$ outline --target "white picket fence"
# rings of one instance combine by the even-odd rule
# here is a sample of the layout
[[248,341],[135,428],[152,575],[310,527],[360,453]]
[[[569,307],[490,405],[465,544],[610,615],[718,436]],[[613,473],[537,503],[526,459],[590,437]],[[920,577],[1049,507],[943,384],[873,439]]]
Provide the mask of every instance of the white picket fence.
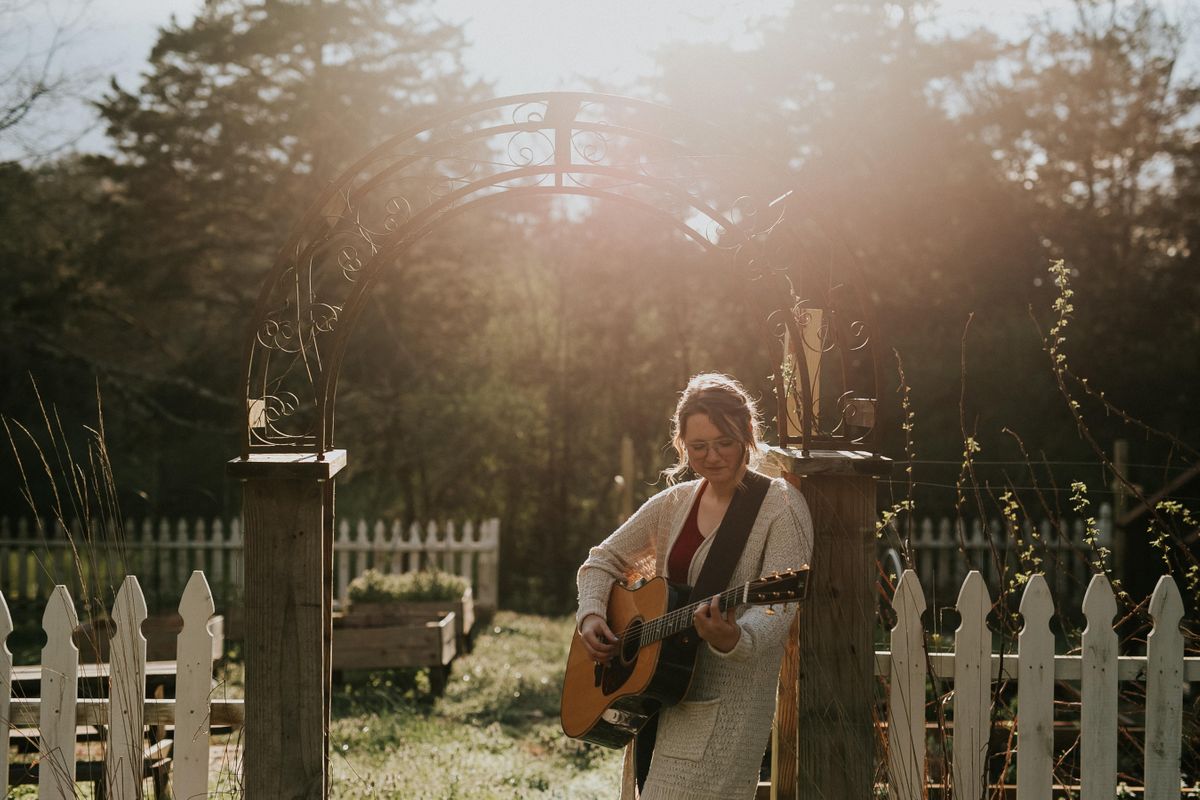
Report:
[[[1118,795],[1118,682],[1143,681],[1145,690],[1144,797],[1151,800],[1181,797],[1182,706],[1185,683],[1200,681],[1200,658],[1184,657],[1184,642],[1179,627],[1184,608],[1173,578],[1161,578],[1148,608],[1153,624],[1144,655],[1119,655],[1114,620],[1118,609],[1109,581],[1100,574],[1091,579],[1081,608],[1087,621],[1078,655],[1057,655],[1049,623],[1055,609],[1045,577],[1036,574],[1027,582],[1020,605],[1023,624],[1015,654],[994,654],[986,618],[993,605],[981,574],[972,570],[962,584],[957,606],[962,622],[955,635],[953,653],[928,653],[921,616],[927,607],[917,573],[904,571],[892,602],[898,620],[891,632],[890,651],[876,652],[876,672],[887,679],[887,759],[890,799],[919,800],[927,796],[926,719],[929,700],[925,684],[930,675],[954,683],[949,706],[953,721],[951,777],[955,798],[984,798],[987,785],[987,755],[992,726],[992,682],[1017,681],[1016,752],[1017,800],[1045,800],[1067,796],[1087,800],[1111,800]],[[1054,682],[1078,682],[1080,699],[1079,786],[1067,792],[1054,784],[1053,766],[1060,755],[1054,747]]]
[[[174,699],[146,699],[146,640],[139,628],[148,616],[145,599],[136,576],[123,579],[111,613],[115,626],[108,669],[79,663],[79,651],[71,639],[79,620],[67,586],[56,586],[47,601],[42,622],[48,641],[41,654],[40,698],[13,697],[13,659],[5,642],[14,628],[4,594],[0,591],[0,731],[5,732],[0,753],[0,797],[8,795],[10,736],[37,740],[38,798],[75,798],[77,726],[93,726],[105,731],[104,785],[107,798],[141,798],[146,752],[144,746],[146,726],[175,726],[172,744],[174,794],[178,797],[208,798],[209,744],[210,724],[241,726],[244,719],[243,701],[214,699],[212,637],[207,625],[216,610],[205,576],[197,570],[188,581],[178,608],[184,625],[177,639],[177,667]],[[107,696],[99,699],[78,698],[78,680],[88,674],[108,675]]]
[[[12,601],[46,598],[59,582],[92,587],[117,586],[126,573],[141,577],[143,592],[152,600],[173,598],[194,570],[204,571],[224,609],[240,600],[244,586],[242,529],[239,521],[195,520],[127,522],[121,535],[72,523],[69,536],[59,525],[39,526],[24,517],[14,521],[0,517],[0,587]],[[406,528],[397,521],[339,520],[334,550],[335,597],[345,601],[349,581],[369,567],[390,572],[404,572],[434,566],[470,579],[477,605],[494,610],[497,606],[499,582],[499,521],[493,518],[481,522],[412,524]]]
[[[953,520],[947,516],[937,519],[926,517],[914,523],[911,535],[912,566],[918,574],[927,600],[934,606],[950,606],[969,570],[975,569],[992,579],[998,575],[998,560],[1011,569],[1020,564],[1019,554],[1033,546],[1035,554],[1042,559],[1041,569],[1053,593],[1062,600],[1081,596],[1093,572],[1094,548],[1087,541],[1087,524],[1084,519],[1063,520],[1056,523],[1046,518],[1036,525],[1026,518],[1016,532],[999,520]],[[884,570],[898,576],[904,567],[899,552],[900,533],[889,527],[878,540],[878,557]],[[1098,507],[1095,522],[1097,547],[1111,547],[1113,535],[1112,507],[1105,503]]]

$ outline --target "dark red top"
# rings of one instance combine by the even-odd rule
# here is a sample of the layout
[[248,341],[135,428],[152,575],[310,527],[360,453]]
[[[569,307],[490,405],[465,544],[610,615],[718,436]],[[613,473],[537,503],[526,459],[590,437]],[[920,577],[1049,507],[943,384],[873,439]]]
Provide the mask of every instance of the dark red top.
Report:
[[678,583],[687,583],[690,564],[697,550],[704,540],[699,529],[697,520],[700,501],[707,486],[707,480],[701,486],[689,515],[669,555],[667,572],[669,580]]

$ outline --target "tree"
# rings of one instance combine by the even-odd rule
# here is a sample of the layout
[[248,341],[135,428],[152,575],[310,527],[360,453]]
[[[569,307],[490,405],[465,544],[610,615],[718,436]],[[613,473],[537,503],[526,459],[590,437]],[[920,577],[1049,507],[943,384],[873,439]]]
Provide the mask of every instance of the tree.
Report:
[[64,125],[62,117],[51,121],[51,111],[63,108],[67,101],[78,101],[78,93],[89,81],[84,70],[66,70],[63,66],[64,56],[73,39],[84,26],[89,0],[68,0],[52,3],[33,0],[0,0],[0,159],[18,159],[28,162],[44,161],[73,144],[82,131]]
[[220,485],[220,463],[237,450],[238,403],[234,397],[246,328],[260,282],[286,234],[326,182],[380,139],[443,104],[458,104],[477,97],[481,87],[467,82],[458,63],[461,32],[428,16],[428,5],[404,0],[245,0],[213,1],[186,27],[174,23],[161,31],[141,87],[129,91],[114,82],[98,106],[117,154],[89,161],[103,191],[104,231],[83,257],[110,292],[105,300],[124,325],[112,333],[125,354],[126,384],[146,396],[142,444],[154,457],[155,502],[213,511],[226,504],[222,499],[203,501],[194,487]]
[[[986,142],[997,154],[997,173],[1027,191],[1039,209],[1030,222],[1052,257],[1064,258],[1074,273],[1076,317],[1070,336],[1083,346],[1071,351],[1072,366],[1138,417],[1189,439],[1200,433],[1186,389],[1196,377],[1198,334],[1193,323],[1197,289],[1193,276],[1198,234],[1188,200],[1197,193],[1194,150],[1198,83],[1178,69],[1184,32],[1159,6],[1146,2],[1120,4],[1103,0],[1076,0],[1072,19],[1066,26],[1043,20],[1005,61],[1010,76],[975,99],[976,121]],[[1120,424],[1115,417],[1096,429],[1104,437],[1116,435]]]

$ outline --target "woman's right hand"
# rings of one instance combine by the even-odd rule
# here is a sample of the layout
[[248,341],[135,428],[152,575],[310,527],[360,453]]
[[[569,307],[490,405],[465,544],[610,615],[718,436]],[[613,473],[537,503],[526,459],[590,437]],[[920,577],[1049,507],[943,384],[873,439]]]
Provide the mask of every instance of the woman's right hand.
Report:
[[603,618],[596,614],[589,614],[580,625],[580,635],[585,647],[593,661],[597,663],[603,663],[609,661],[615,655],[617,638],[613,633]]

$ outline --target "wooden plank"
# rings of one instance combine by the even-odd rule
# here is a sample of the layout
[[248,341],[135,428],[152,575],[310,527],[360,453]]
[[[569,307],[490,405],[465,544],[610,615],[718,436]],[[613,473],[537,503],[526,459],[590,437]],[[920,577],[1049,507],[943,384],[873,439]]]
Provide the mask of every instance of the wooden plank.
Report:
[[43,616],[43,628],[47,635],[47,643],[42,652],[42,667],[41,680],[42,700],[39,717],[41,770],[38,781],[40,800],[70,800],[74,798],[75,750],[75,717],[77,696],[78,651],[70,638],[78,622],[72,599],[66,586],[58,585],[53,591]]
[[[103,698],[83,698],[77,700],[76,711],[71,726],[71,741],[75,741],[75,726],[107,726],[110,721],[108,700]],[[212,726],[240,728],[245,725],[245,714],[244,701],[240,699],[211,699],[210,704]],[[40,698],[12,698],[10,705],[11,724],[16,728],[35,728],[39,726],[42,703]],[[145,726],[170,726],[175,724],[176,710],[176,700],[149,698],[142,703]]]
[[[14,628],[4,593],[0,590],[0,730],[6,730],[12,727],[10,720],[10,700],[12,692],[12,654],[7,644],[7,640]],[[0,797],[8,797],[8,766],[9,750],[6,737],[0,743]],[[7,561],[7,554],[3,554],[0,558]]]
[[1172,577],[1163,575],[1159,580],[1150,602],[1149,612],[1155,624],[1147,640],[1147,674],[1144,784],[1146,800],[1163,800],[1178,797],[1181,775],[1182,710],[1184,641],[1179,626],[1184,610],[1178,589]]
[[812,450],[806,453],[797,448],[784,448],[771,446],[767,448],[770,453],[783,460],[789,472],[803,476],[832,475],[852,477],[878,477],[890,474],[893,462],[889,459],[867,451],[819,450]]
[[176,711],[174,765],[174,790],[178,797],[200,800],[207,798],[208,784],[209,736],[211,721],[209,706],[212,681],[213,637],[208,625],[215,612],[215,606],[210,588],[202,571],[193,571],[179,604],[179,612],[183,619],[183,627],[177,637],[178,675],[176,686]]
[[897,618],[896,625],[892,628],[890,642],[894,668],[888,695],[888,726],[887,750],[889,797],[893,800],[921,800],[924,795],[926,745],[924,733],[926,664],[922,616],[926,609],[923,591],[916,573],[912,570],[905,570],[900,579],[892,602]]
[[1017,786],[1019,795],[1026,800],[1052,800],[1052,765],[1054,750],[1053,696],[1054,692],[1054,638],[1048,624],[1053,613],[1053,602],[1043,575],[1033,575],[1023,592],[1020,608],[1024,623],[1018,638]]
[[144,720],[142,703],[146,692],[146,641],[140,626],[147,616],[146,602],[135,576],[126,576],[118,592],[113,611],[115,630],[110,652],[111,666],[109,699],[111,706],[105,759],[107,795],[115,800],[140,800],[143,769]]
[[[79,665],[78,676],[80,680],[109,678],[110,664],[104,661],[103,663],[84,663]],[[39,682],[41,675],[41,665],[24,665],[12,667],[13,684]],[[146,667],[146,674],[150,677],[168,677],[176,674],[176,661],[148,661]]]
[[797,728],[799,661],[799,631],[801,623],[801,614],[798,610],[791,624],[782,659],[777,689],[776,712],[773,722],[771,742],[771,779],[767,792],[768,800],[795,800],[797,792],[798,749]]
[[986,781],[985,771],[990,732],[990,676],[991,634],[987,626],[987,615],[991,607],[990,597],[980,572],[972,569],[965,578],[956,606],[962,620],[955,636],[955,674],[953,704],[955,725],[952,745],[953,781],[956,796],[967,798],[983,797]]
[[798,719],[799,763],[799,798],[857,798],[870,796],[873,786],[876,742],[874,721],[872,645],[876,613],[875,572],[875,482],[872,478],[838,474],[820,474],[803,478],[804,494],[811,510],[814,530],[813,574],[800,639],[800,699]]
[[321,454],[303,453],[255,453],[246,458],[236,458],[227,462],[227,473],[234,478],[245,480],[252,479],[319,481],[331,479],[347,465],[347,454],[345,449],[334,449]]
[[412,666],[440,666],[450,663],[457,653],[455,613],[449,612],[439,619],[412,625],[401,625],[383,628],[335,628],[333,634],[332,669],[367,669]]
[[1117,780],[1117,636],[1112,626],[1118,609],[1110,585],[1104,575],[1096,574],[1089,584],[1082,607],[1087,623],[1082,638],[1083,673],[1081,679],[1081,800],[1111,800],[1115,796]]
[[325,798],[327,790],[326,707],[324,583],[327,579],[324,540],[332,531],[326,531],[322,483],[312,480],[257,479],[244,481],[245,559],[245,689],[248,702],[244,740],[245,796],[250,797]]

